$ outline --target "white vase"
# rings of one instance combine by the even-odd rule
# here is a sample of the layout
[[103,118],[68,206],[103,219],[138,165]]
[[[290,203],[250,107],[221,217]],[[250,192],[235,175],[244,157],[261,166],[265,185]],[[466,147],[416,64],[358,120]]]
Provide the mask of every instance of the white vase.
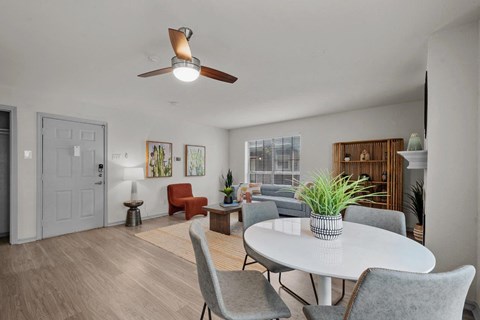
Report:
[[315,237],[325,240],[333,240],[338,238],[342,234],[343,230],[342,216],[340,215],[333,216],[321,215],[312,213],[310,217],[310,228]]

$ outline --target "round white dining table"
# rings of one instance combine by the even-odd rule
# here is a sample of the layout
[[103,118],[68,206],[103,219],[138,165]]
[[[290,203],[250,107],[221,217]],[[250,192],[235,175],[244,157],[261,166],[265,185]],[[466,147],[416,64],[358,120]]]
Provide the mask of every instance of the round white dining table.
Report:
[[416,242],[404,236],[378,228],[350,222],[343,222],[343,233],[338,239],[329,241],[316,238],[310,230],[310,218],[281,218],[258,223],[248,228],[244,234],[245,241],[251,248],[261,255],[273,261],[291,268],[313,274],[318,295],[320,305],[332,305],[331,277],[357,281],[364,270],[374,267],[421,273],[427,273],[433,270],[436,261],[434,256],[430,250]]

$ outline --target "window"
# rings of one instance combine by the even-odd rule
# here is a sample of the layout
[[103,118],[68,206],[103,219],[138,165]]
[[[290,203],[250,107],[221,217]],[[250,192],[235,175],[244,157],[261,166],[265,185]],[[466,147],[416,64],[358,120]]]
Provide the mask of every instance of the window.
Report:
[[270,184],[293,185],[295,180],[300,180],[300,136],[278,138],[250,141],[247,144],[247,149],[249,162],[248,171],[248,177],[250,182]]

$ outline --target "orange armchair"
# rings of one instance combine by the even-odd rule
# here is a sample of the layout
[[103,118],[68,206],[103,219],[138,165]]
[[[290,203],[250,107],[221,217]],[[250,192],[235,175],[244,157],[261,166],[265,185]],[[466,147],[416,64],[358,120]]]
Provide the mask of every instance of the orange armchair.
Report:
[[169,215],[173,215],[175,212],[181,211],[185,211],[185,216],[186,220],[190,220],[194,216],[200,214],[207,215],[206,211],[201,208],[209,203],[207,197],[193,197],[192,188],[191,184],[187,183],[183,183],[181,184],[173,184],[167,186],[167,191],[169,206]]

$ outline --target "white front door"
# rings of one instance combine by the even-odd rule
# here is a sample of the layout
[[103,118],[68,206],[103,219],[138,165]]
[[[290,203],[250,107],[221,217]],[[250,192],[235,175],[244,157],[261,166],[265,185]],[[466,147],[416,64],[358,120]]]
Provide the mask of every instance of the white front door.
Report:
[[43,212],[42,229],[44,238],[100,227],[104,226],[104,188],[105,174],[103,170],[105,162],[104,126],[72,121],[54,119],[50,118],[43,118],[42,129],[43,134],[42,139],[43,146],[42,159],[42,189],[43,201],[42,206]]

